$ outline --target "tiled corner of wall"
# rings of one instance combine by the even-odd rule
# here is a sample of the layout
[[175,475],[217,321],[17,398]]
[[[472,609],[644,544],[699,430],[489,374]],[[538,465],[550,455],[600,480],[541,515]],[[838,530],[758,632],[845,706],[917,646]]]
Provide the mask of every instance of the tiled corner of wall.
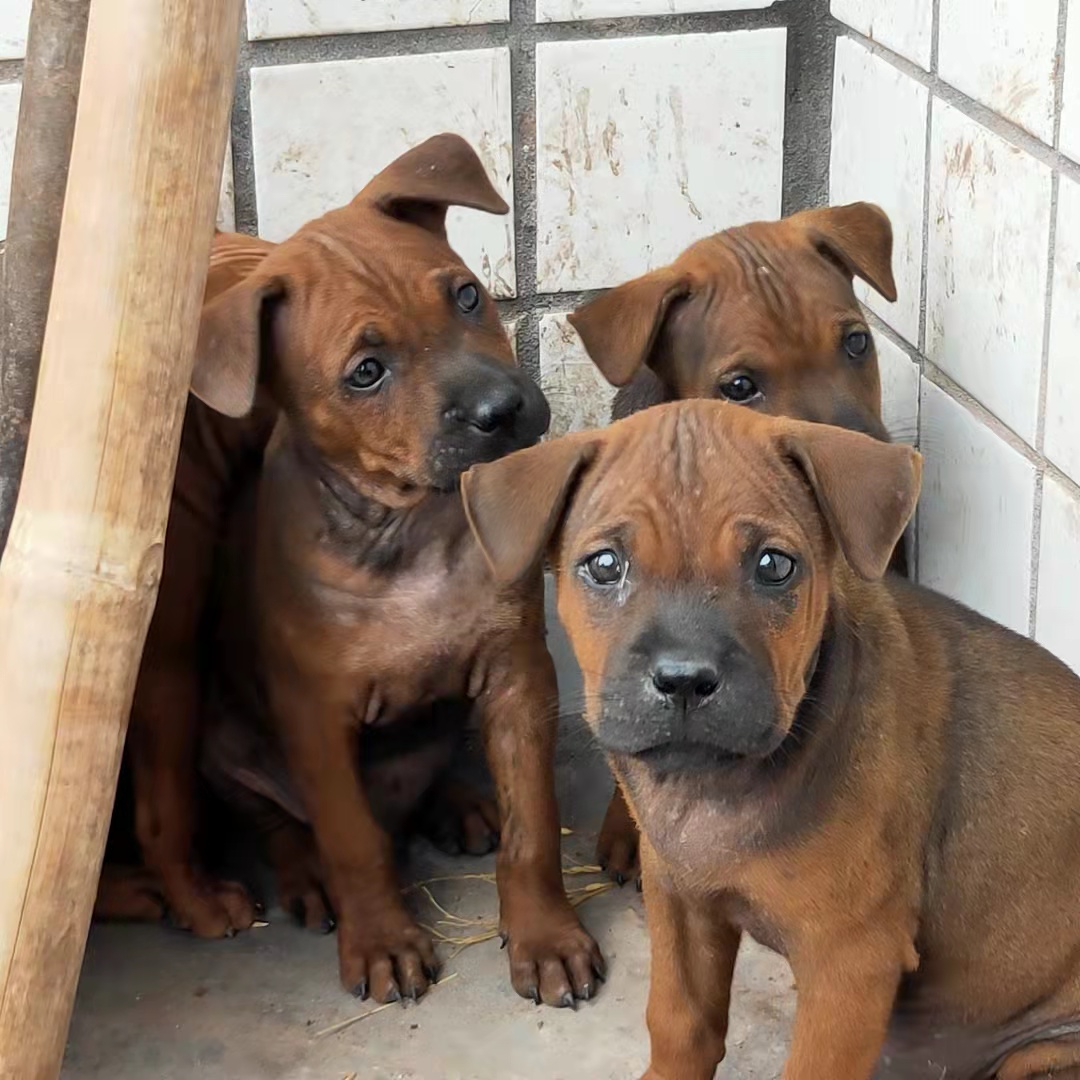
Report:
[[541,315],[539,324],[540,342],[539,362],[540,384],[551,405],[552,419],[549,437],[606,425],[610,417],[615,391],[589,359],[580,340],[563,313]]
[[[895,5],[887,0],[832,0],[832,12],[851,29],[837,38],[830,193],[835,203],[861,197],[880,202],[893,218],[896,235],[895,265],[901,300],[891,307],[869,293],[864,301],[909,346],[922,378],[917,427],[926,470],[918,517],[920,579],[1023,633],[1031,633],[1080,671],[1080,591],[1070,592],[1080,560],[1080,353],[1080,32],[1080,0],[938,0],[936,21],[930,0]],[[879,333],[885,412],[890,417],[895,345]]]
[[914,357],[880,332],[875,338],[881,380],[882,418],[887,431],[894,441],[916,444],[918,436],[920,378],[919,367]]
[[924,377],[922,388],[920,446],[925,459],[923,489],[918,512],[919,558],[920,577],[924,583],[976,609],[1022,634],[1029,632],[1031,555],[1036,468],[968,409]]
[[668,261],[700,237],[744,221],[778,216],[781,206],[786,33],[782,27],[740,32],[544,43],[537,45],[537,287],[545,293],[608,287]]
[[918,344],[923,250],[923,181],[925,170],[928,90],[855,41],[845,37],[837,40],[834,78],[830,178],[830,198],[833,203],[868,201],[879,204],[891,218],[894,236],[893,266],[899,300],[892,305],[859,281],[856,291],[863,302],[913,345]]

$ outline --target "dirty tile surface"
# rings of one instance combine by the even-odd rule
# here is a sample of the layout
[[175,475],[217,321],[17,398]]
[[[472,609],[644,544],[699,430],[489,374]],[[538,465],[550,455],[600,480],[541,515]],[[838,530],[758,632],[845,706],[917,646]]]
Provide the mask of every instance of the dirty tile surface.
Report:
[[1035,632],[1036,639],[1080,674],[1080,621],[1076,618],[1080,607],[1080,577],[1075,570],[1080,564],[1080,492],[1049,476],[1044,483],[1040,540],[1040,585],[1038,594]]
[[27,32],[32,0],[4,0],[0,5],[0,60],[23,58],[26,48]]
[[634,17],[694,13],[698,12],[747,10],[770,7],[774,0],[536,0],[536,22],[587,20],[603,18]]
[[[641,896],[628,886],[588,901],[580,912],[610,961],[609,979],[597,999],[572,1011],[536,1007],[514,995],[508,984],[506,957],[495,941],[471,947],[446,964],[447,973],[456,972],[416,1007],[393,1006],[334,1035],[321,1035],[327,1028],[372,1009],[339,989],[334,939],[293,928],[280,910],[269,911],[270,925],[222,942],[202,942],[153,926],[97,926],[92,930],[62,1077],[73,1080],[342,1080],[635,1080],[647,1064],[648,1044],[643,1020],[649,972],[648,944]],[[727,1059],[717,1074],[718,1080],[772,1080],[780,1074],[793,1018],[794,995],[790,970],[778,957],[749,942],[739,957]],[[592,862],[597,829],[611,791],[611,778],[571,707],[580,697],[580,679],[552,611],[549,640],[559,671],[561,692],[569,710],[560,735],[558,781],[562,821],[573,833],[564,839],[565,861]],[[457,881],[432,886],[446,908],[466,916],[490,916],[496,911],[492,886],[485,882]],[[493,859],[450,859],[417,842],[406,874],[410,880],[492,870]],[[429,919],[436,917],[431,908],[416,908]]]
[[877,350],[881,382],[883,420],[886,428],[894,441],[912,444],[917,442],[919,406],[919,368],[910,355],[881,333],[875,333],[874,339]]
[[917,517],[920,581],[1020,633],[1028,633],[1035,474],[1035,467],[946,392],[924,378],[922,384],[920,450],[924,458],[923,482]]
[[1046,406],[1045,455],[1080,484],[1080,183],[1062,176],[1059,189],[1056,251],[1054,266]]
[[[447,130],[462,135],[476,149],[500,193],[512,206],[513,196],[509,50],[495,49],[257,68],[252,70],[252,126],[257,200],[261,235],[273,240],[283,239],[309,220],[349,201],[381,168],[424,139]],[[447,217],[450,240],[469,266],[498,298],[515,294],[513,212],[503,217],[452,207]],[[371,109],[371,101],[394,101],[393,109]]]
[[540,322],[540,383],[551,406],[552,418],[549,435],[553,437],[575,431],[604,426],[609,422],[616,389],[609,384],[589,358],[576,332],[566,319],[565,314],[542,315]]
[[248,37],[253,40],[283,37],[398,30],[504,22],[509,19],[509,0],[356,0],[247,0]]
[[831,14],[864,35],[928,70],[931,62],[932,22],[932,0],[836,0],[831,0]]
[[21,89],[18,83],[0,85],[0,237],[6,236],[11,177]]
[[539,289],[546,292],[611,286],[668,261],[695,240],[729,226],[780,214],[786,30],[765,30],[580,42],[543,43],[537,46],[537,271]]
[[928,244],[926,355],[1031,445],[1035,443],[1045,314],[1045,298],[1051,205],[1051,173],[1048,167],[939,100],[934,104]]
[[1059,0],[940,0],[938,73],[953,86],[1048,143],[1052,142],[1054,118],[1054,86]]
[[928,90],[849,37],[837,39],[833,98],[830,200],[834,205],[863,200],[879,204],[890,217],[894,233],[893,268],[898,294],[897,303],[890,303],[859,280],[855,283],[858,297],[908,341],[918,345],[922,275],[924,195]]

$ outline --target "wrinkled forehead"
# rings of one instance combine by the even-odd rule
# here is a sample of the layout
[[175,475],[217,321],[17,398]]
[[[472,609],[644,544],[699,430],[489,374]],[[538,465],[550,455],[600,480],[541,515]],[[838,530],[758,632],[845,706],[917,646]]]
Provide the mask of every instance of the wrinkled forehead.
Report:
[[565,522],[564,542],[572,548],[588,548],[591,543],[619,542],[664,573],[706,570],[760,541],[785,542],[798,549],[811,540],[821,525],[815,501],[805,481],[782,453],[774,435],[755,423],[743,423],[743,417],[758,419],[748,410],[733,406],[689,402],[649,410],[608,429],[594,464],[586,474]]
[[711,283],[715,294],[715,304],[721,316],[717,326],[738,328],[732,317],[775,333],[790,327],[792,319],[803,320],[811,316],[816,322],[841,321],[859,312],[851,281],[844,271],[812,245],[802,230],[786,221],[753,224],[725,231],[696,244],[683,256],[694,279]]

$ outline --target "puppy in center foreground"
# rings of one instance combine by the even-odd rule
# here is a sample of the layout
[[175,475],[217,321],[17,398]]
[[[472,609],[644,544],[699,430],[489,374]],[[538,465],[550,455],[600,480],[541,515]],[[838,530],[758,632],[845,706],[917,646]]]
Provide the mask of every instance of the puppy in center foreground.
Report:
[[922,462],[914,450],[832,427],[758,415],[724,402],[689,401],[650,408],[605,430],[568,436],[469,470],[462,485],[470,522],[497,577],[510,583],[533,571],[546,552],[556,570],[559,611],[584,675],[587,719],[623,785],[642,834],[643,881],[652,946],[649,1080],[710,1080],[723,1057],[733,968],[744,932],[789,958],[797,985],[797,1012],[784,1080],[976,1080],[1080,1076],[1080,680],[1041,647],[943,597],[883,572],[916,503]]

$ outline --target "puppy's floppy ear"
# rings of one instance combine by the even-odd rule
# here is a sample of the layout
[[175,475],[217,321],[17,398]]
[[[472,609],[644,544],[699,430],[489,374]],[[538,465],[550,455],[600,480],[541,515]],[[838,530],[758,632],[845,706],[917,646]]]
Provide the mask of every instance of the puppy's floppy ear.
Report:
[[827,524],[851,568],[865,580],[877,580],[885,573],[893,551],[913,513],[919,493],[922,470],[922,456],[908,445],[883,443],[865,435],[826,425],[790,421],[780,439],[781,452],[792,460],[808,480]]
[[469,524],[497,581],[502,584],[513,584],[522,578],[539,563],[562,517],[577,479],[595,456],[596,436],[585,433],[558,438],[512,454],[492,462],[473,466],[462,476],[461,489]]
[[892,267],[893,234],[890,219],[880,207],[865,201],[841,206],[809,210],[793,215],[790,220],[805,229],[811,241],[823,256],[840,265],[849,276],[858,276],[890,302],[896,302],[897,293]]
[[446,209],[454,204],[495,214],[506,214],[510,208],[493,186],[480,159],[469,143],[458,135],[447,133],[430,138],[398,158],[372,179],[355,200],[370,203],[389,216],[420,225],[444,239]]
[[268,305],[285,294],[285,283],[278,275],[251,274],[205,303],[202,311],[191,384],[192,393],[210,407],[226,416],[241,417],[249,412],[254,402],[265,344],[263,340]]
[[673,301],[688,295],[690,288],[689,276],[670,267],[663,267],[609,290],[596,299],[580,307],[567,318],[580,337],[590,357],[610,384],[620,387],[626,385],[649,359],[659,333]]

